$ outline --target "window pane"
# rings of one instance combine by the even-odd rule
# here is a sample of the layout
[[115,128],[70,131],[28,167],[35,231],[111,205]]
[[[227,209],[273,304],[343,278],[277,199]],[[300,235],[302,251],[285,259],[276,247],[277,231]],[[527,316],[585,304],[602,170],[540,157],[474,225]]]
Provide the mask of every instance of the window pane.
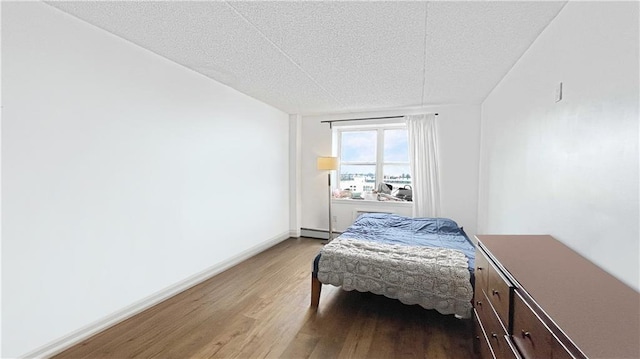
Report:
[[410,165],[385,165],[383,168],[383,182],[392,184],[397,187],[401,187],[408,184],[408,185],[412,185],[412,179],[410,175]]
[[377,131],[353,131],[351,132],[342,132],[341,145],[341,162],[376,162],[376,143]]
[[339,189],[350,189],[356,192],[371,191],[375,189],[376,182],[375,179],[375,166],[369,165],[340,165],[340,178]]
[[406,129],[384,130],[384,162],[409,162],[408,147],[408,137]]

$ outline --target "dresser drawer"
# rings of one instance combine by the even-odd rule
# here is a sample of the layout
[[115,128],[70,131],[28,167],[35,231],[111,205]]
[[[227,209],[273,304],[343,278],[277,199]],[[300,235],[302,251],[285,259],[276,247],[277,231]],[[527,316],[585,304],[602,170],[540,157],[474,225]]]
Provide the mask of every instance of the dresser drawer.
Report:
[[507,330],[509,330],[509,321],[510,305],[513,286],[500,272],[492,263],[489,263],[487,277],[487,288],[486,295],[489,299],[498,316]]
[[487,292],[487,279],[489,264],[488,259],[482,250],[478,247],[476,250],[475,265],[475,269],[474,273],[475,277],[475,292],[478,293]]
[[513,340],[525,359],[534,358],[552,358],[552,341],[553,335],[528,304],[524,300],[516,290],[514,295],[513,310]]
[[483,291],[476,291],[476,296],[474,306],[476,313],[483,323],[486,328],[488,321],[489,316],[495,316],[495,314],[488,299]]
[[474,351],[478,354],[480,359],[495,359],[494,355],[487,340],[483,327],[482,322],[477,313],[474,309]]
[[519,358],[516,351],[513,349],[510,343],[510,339],[506,331],[494,310],[489,303],[483,313],[477,312],[482,321],[487,339],[496,358]]

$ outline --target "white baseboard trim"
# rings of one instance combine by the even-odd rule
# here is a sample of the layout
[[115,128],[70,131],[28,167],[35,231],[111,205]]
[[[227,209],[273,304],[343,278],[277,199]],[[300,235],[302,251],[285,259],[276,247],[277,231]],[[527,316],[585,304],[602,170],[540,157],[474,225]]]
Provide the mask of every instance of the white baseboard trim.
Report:
[[301,232],[300,229],[295,230],[293,229],[289,231],[289,236],[295,238],[299,238],[301,236]]
[[250,248],[230,258],[208,268],[156,293],[136,302],[97,321],[49,343],[20,357],[23,358],[47,358],[55,355],[106,329],[119,323],[157,304],[198,284],[255,255],[260,253],[289,238],[290,238],[290,231],[286,231],[260,244]]

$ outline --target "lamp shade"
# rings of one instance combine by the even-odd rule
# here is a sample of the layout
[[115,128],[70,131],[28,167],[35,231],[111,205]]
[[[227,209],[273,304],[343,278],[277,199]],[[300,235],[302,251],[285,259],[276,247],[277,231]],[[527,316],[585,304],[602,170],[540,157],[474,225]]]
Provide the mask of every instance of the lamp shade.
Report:
[[334,170],[338,169],[338,158],[336,157],[318,157],[317,160],[317,169],[320,170]]

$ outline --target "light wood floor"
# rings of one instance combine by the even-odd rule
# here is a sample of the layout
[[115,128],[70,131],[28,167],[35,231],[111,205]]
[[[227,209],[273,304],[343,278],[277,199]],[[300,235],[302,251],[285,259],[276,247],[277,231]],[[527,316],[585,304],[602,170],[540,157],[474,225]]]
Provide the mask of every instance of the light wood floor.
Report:
[[318,310],[310,309],[310,276],[312,261],[324,242],[315,239],[291,238],[262,253],[59,354],[56,358],[263,358],[337,358],[473,358],[472,347],[471,323],[415,306],[405,306],[398,301],[367,293],[349,292],[324,284]]

